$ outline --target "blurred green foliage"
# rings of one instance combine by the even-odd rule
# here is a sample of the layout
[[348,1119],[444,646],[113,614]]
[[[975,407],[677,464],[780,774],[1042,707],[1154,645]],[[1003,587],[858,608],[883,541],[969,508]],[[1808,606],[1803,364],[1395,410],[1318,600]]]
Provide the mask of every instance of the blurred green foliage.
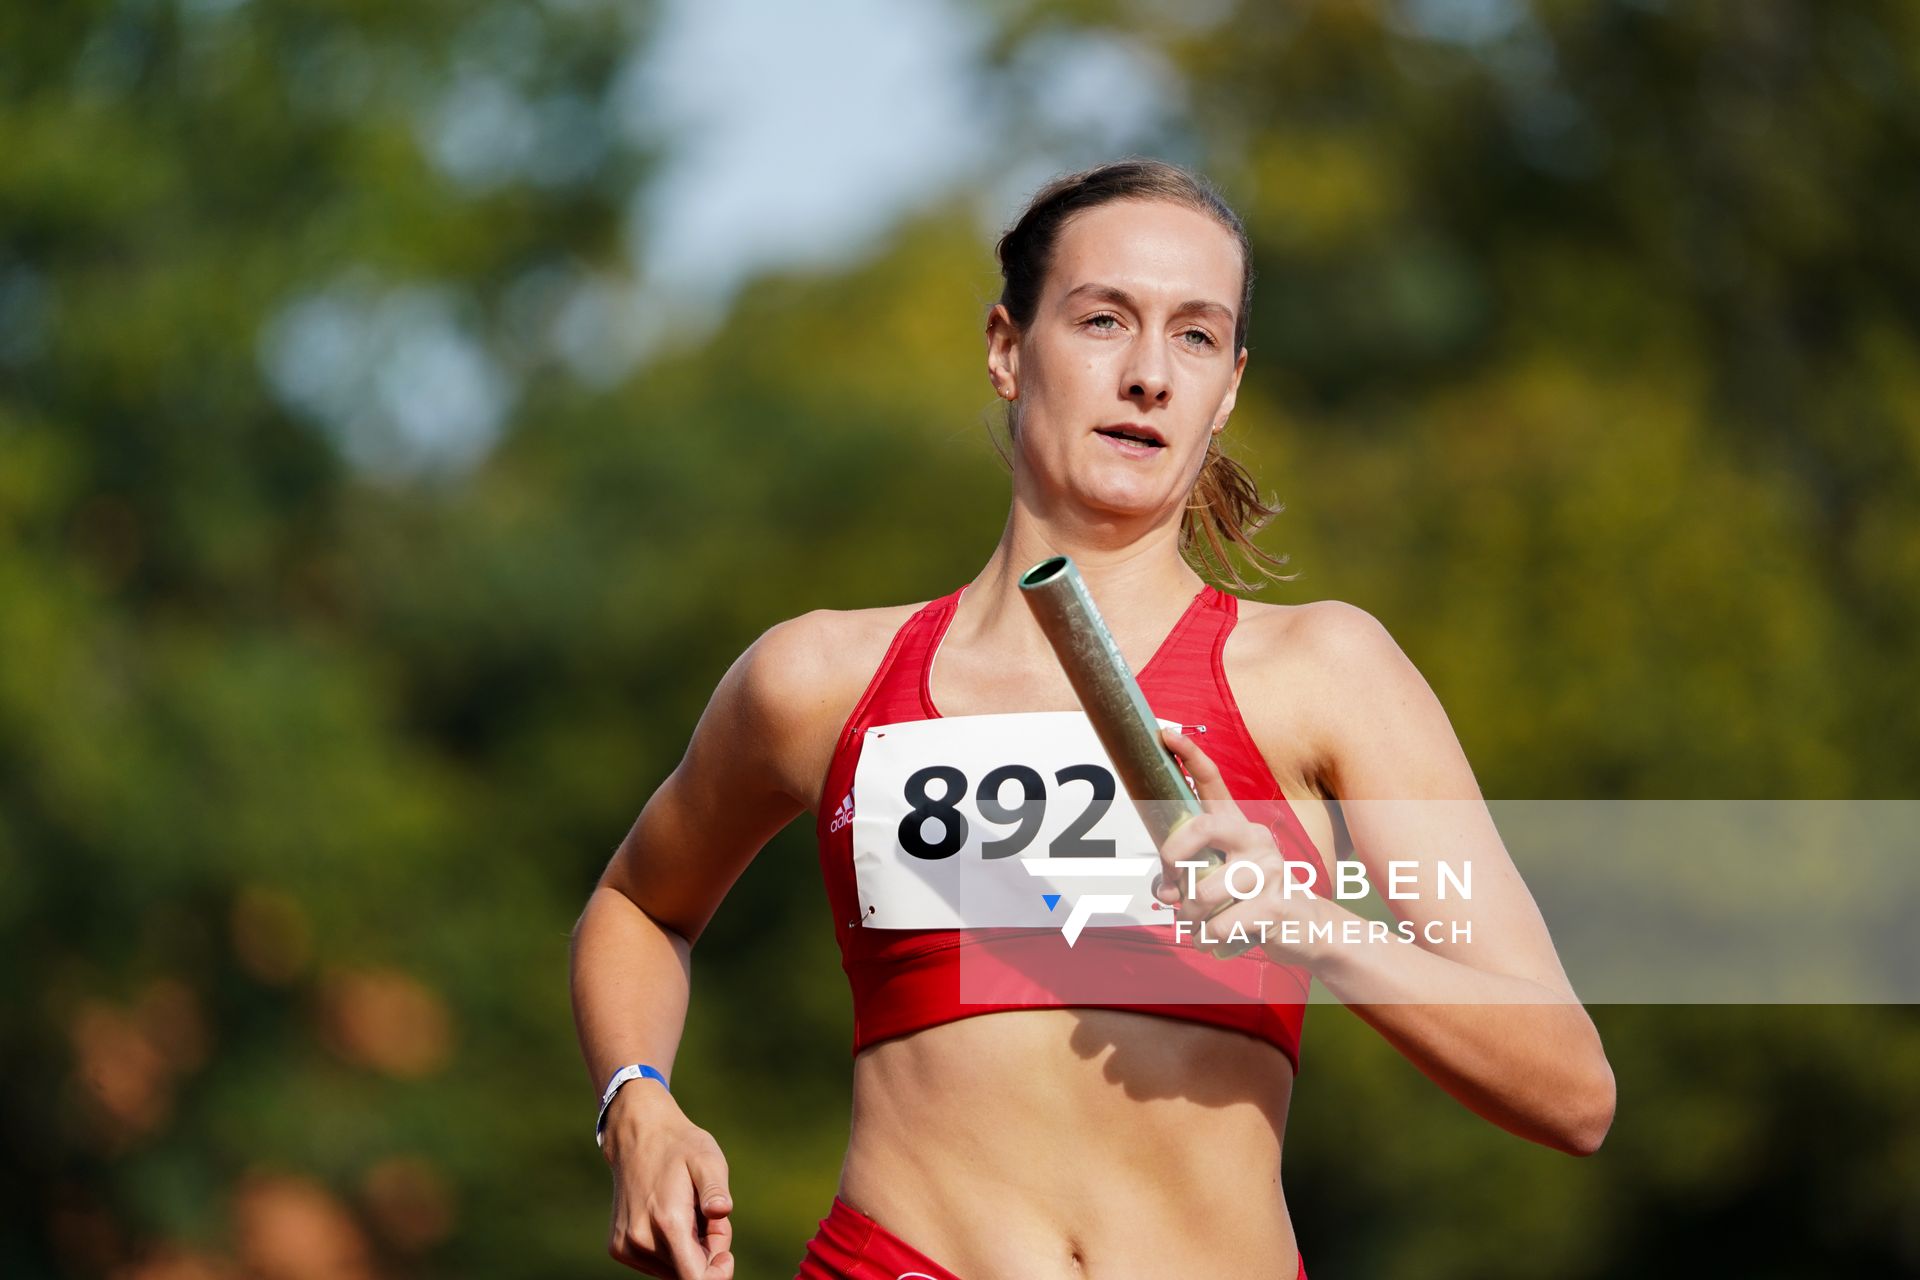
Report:
[[[268,1275],[519,1276],[603,1272],[607,1189],[566,1001],[567,933],[606,857],[678,754],[718,675],[763,628],[806,609],[898,603],[948,592],[985,560],[1006,512],[978,326],[996,284],[987,236],[958,211],[915,218],[855,268],[756,280],[716,335],[613,379],[583,377],[552,340],[575,302],[621,272],[622,226],[653,157],[616,124],[622,66],[653,18],[639,5],[126,1],[0,6],[0,952],[14,992],[0,1017],[1,1271],[20,1276]],[[1117,23],[1183,72],[1189,103],[1155,150],[1207,171],[1248,219],[1260,271],[1248,379],[1229,439],[1288,509],[1264,540],[1305,575],[1268,599],[1347,598],[1380,616],[1435,685],[1490,796],[1912,796],[1920,754],[1920,240],[1920,11],[1895,0],[1678,5],[1626,0],[1244,5],[1217,25],[1174,20],[1174,6],[999,5],[993,70],[1029,40]],[[1289,1145],[1288,1197],[1315,1275],[1892,1274],[1920,1269],[1920,1024],[1907,1009],[1598,1008],[1620,1086],[1619,1120],[1600,1156],[1577,1162],[1511,1138],[1461,1110],[1348,1013],[1312,1011]],[[850,1018],[808,831],[798,823],[762,852],[703,941],[676,1091],[731,1159],[744,1276],[788,1274],[832,1194],[845,1139]],[[392,359],[357,381],[341,351]]]

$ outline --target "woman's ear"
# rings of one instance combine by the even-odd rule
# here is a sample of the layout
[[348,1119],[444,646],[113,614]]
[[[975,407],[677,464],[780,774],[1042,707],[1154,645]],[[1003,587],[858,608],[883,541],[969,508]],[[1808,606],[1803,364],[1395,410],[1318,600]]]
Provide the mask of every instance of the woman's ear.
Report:
[[987,364],[990,379],[1000,397],[1007,400],[1018,400],[1018,340],[1009,312],[1003,304],[995,304],[989,314],[986,330],[988,350]]
[[1237,393],[1248,359],[1248,348],[1242,347],[1236,362],[1230,386],[1217,411],[1215,421],[1211,429],[1211,435],[1217,436],[1224,431],[1237,400]]

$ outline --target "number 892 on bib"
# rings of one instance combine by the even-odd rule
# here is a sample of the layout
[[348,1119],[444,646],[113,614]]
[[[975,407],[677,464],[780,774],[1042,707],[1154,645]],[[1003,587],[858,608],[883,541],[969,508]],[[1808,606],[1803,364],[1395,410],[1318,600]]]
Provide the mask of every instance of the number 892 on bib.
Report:
[[1131,895],[1127,910],[1103,912],[1095,927],[1123,927],[1171,922],[1155,905],[1149,888],[1158,870],[1158,852],[1087,717],[1081,712],[1040,712],[933,718],[867,728],[854,778],[853,865],[864,927],[926,929],[1009,927],[1058,928],[1071,900],[1084,894]]

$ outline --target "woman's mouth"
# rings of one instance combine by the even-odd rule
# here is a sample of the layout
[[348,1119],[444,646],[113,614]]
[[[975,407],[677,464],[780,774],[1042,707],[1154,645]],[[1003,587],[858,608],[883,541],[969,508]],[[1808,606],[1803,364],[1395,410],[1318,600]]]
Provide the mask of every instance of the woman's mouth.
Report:
[[1124,426],[1098,429],[1096,433],[1101,436],[1125,456],[1137,458],[1150,457],[1165,447],[1164,442],[1154,435],[1145,431]]

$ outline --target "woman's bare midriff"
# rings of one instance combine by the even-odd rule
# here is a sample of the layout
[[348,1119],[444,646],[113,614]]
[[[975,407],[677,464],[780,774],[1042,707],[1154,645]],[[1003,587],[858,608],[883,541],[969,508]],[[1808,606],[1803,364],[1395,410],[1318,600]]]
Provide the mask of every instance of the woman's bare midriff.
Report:
[[1282,1143],[1292,1082],[1291,1065],[1278,1047],[1231,1030],[1159,1016],[1098,1008],[1039,1008],[981,1014],[875,1044],[856,1058],[851,1138],[839,1192],[845,1201],[965,1280],[1127,1280],[1196,1275],[1293,1280],[1298,1266],[1295,1241],[1280,1182]]

